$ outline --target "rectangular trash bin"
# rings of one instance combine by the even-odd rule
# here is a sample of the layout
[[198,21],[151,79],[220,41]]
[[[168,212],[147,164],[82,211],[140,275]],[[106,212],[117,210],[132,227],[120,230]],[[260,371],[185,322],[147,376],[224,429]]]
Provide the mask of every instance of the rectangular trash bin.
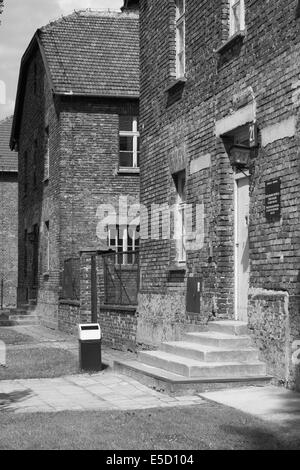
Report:
[[79,361],[81,369],[87,371],[102,371],[101,344],[101,329],[99,324],[94,323],[92,324],[82,324],[78,325],[79,335]]

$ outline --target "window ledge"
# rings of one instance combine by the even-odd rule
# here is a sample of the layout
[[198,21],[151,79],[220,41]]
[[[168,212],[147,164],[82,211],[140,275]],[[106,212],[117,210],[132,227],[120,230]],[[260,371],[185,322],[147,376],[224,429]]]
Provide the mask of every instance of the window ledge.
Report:
[[80,307],[80,301],[76,300],[68,299],[59,299],[59,304],[64,305],[68,305],[73,306]]
[[[136,271],[137,269],[137,264],[117,264],[119,263],[115,264],[115,267],[122,271],[122,270],[127,271]],[[116,255],[118,256],[117,253]]]
[[127,168],[123,167],[125,168],[119,168],[118,170],[118,174],[139,174],[140,172],[140,168]]
[[170,265],[168,268],[168,271],[171,272],[186,271],[187,267],[186,269],[186,263],[179,263],[181,264],[177,263],[179,264]]
[[223,43],[216,49],[214,49],[214,52],[218,54],[220,54],[222,53],[234,43],[235,41],[242,40],[244,39],[246,35],[246,31],[245,30],[241,30],[236,33],[228,38],[228,40],[227,40]]
[[138,306],[136,305],[137,306],[123,305],[125,306],[119,305],[104,304],[106,303],[102,304],[101,308],[102,312],[103,310],[122,311],[128,313],[135,313],[137,309]]
[[186,77],[183,77],[179,78],[171,80],[171,81],[165,89],[165,92],[168,92],[177,88],[183,87],[187,81],[187,79]]

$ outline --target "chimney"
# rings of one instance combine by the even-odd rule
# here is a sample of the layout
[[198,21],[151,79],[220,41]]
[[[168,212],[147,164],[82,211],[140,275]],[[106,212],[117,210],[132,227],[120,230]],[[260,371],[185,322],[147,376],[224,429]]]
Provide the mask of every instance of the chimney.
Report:
[[139,0],[124,0],[124,4],[122,8],[121,9],[122,13],[124,11],[139,11]]

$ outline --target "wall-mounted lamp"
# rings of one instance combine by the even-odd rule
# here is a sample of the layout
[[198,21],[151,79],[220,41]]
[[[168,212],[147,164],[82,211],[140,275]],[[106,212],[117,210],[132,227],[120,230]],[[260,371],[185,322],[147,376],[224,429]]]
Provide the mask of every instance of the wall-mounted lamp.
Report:
[[249,169],[250,160],[251,152],[251,148],[243,145],[240,145],[236,144],[231,147],[229,151],[230,156],[234,167],[240,170],[243,169]]

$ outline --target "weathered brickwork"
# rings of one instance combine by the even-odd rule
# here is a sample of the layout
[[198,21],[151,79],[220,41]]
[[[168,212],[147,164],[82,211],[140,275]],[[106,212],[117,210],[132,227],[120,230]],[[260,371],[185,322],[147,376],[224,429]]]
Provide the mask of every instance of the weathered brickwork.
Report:
[[[38,299],[38,309],[48,325],[57,323],[58,302],[64,260],[78,254],[81,249],[86,246],[97,249],[101,246],[97,236],[97,209],[100,204],[109,204],[118,208],[119,196],[130,196],[134,201],[139,201],[139,174],[122,174],[118,173],[119,155],[119,114],[131,114],[138,115],[138,100],[99,99],[63,99],[54,106],[41,61],[37,61],[40,70],[39,83],[45,83],[40,90],[39,99],[31,96],[30,71],[28,75],[28,89],[25,93],[24,116],[20,137],[20,215],[19,234],[20,252],[19,279],[20,295],[34,295],[33,264],[33,247],[27,248],[27,275],[24,277],[24,232],[32,233],[34,225],[39,225],[41,243],[39,250]],[[28,169],[33,165],[33,154],[32,143],[38,140],[38,167],[37,174],[38,186],[34,189],[32,171],[27,177],[27,188],[25,196],[24,155],[27,151]],[[45,143],[44,136],[46,124],[49,126],[50,158],[50,169],[49,180],[43,182]],[[45,224],[48,220],[50,225],[50,269],[48,274],[43,271],[45,264]]]
[[[249,324],[273,373],[287,383],[293,383],[295,374],[295,366],[291,366],[291,350],[287,351],[280,338],[287,334],[284,344],[290,344],[299,337],[299,313],[293,300],[299,293],[299,267],[300,263],[299,212],[300,193],[299,174],[299,127],[300,86],[299,75],[300,45],[299,36],[300,22],[297,16],[297,2],[245,0],[245,35],[239,35],[225,45],[229,34],[229,1],[186,0],[186,81],[175,85],[175,0],[140,0],[141,59],[141,123],[142,139],[141,202],[150,209],[151,204],[169,204],[174,196],[175,187],[172,174],[186,169],[186,202],[203,206],[204,214],[198,245],[192,242],[187,250],[186,277],[199,275],[202,280],[201,311],[194,319],[195,323],[205,324],[208,319],[234,318],[234,231],[235,225],[234,198],[234,170],[223,136],[250,122],[256,122],[259,132],[258,137],[260,144],[256,156],[252,157],[249,170],[250,178],[249,255],[250,261]],[[174,263],[173,244],[165,240],[147,240],[142,243],[141,256],[141,284],[138,329],[138,337],[155,344],[163,338],[176,338],[179,325],[171,327],[170,318],[178,315],[175,323],[185,323],[189,317],[184,301],[178,292],[176,309],[173,302],[175,297],[168,284],[169,266]],[[281,217],[279,221],[268,222],[265,217],[265,182],[278,176],[281,180]],[[292,319],[286,333],[274,333],[281,324],[280,316],[285,315],[281,301],[270,301],[270,291],[288,294],[288,313]],[[259,300],[253,301],[251,288],[265,297],[267,312],[261,307],[260,321],[252,313]],[[168,333],[162,335],[164,324],[168,324]],[[270,336],[274,338],[272,349],[268,343]],[[258,335],[259,327],[264,328],[264,334]]]
[[17,173],[4,173],[0,171],[0,258],[0,296],[2,304],[4,308],[16,306],[17,288],[17,267],[18,253],[17,249],[18,241],[18,215],[18,178]]
[[97,319],[101,326],[103,344],[117,349],[134,350],[137,348],[136,337],[136,330],[137,322],[136,307],[109,305],[105,305],[104,288],[104,282],[103,259],[101,255],[91,251],[84,251],[80,253],[80,301],[64,299],[59,301],[59,312],[58,319],[59,329],[70,334],[77,334],[77,325],[80,323],[90,323],[92,319],[91,257],[96,255],[96,277]]
[[[40,53],[36,52],[32,59],[28,68],[26,87],[24,91],[23,116],[20,127],[19,148],[19,256],[18,283],[18,298],[19,304],[25,304],[30,300],[38,299],[38,310],[47,325],[55,327],[57,323],[57,307],[60,273],[61,269],[59,251],[59,243],[60,233],[59,224],[60,216],[59,212],[60,202],[60,170],[59,166],[60,144],[59,119],[55,109],[51,92],[45,74],[44,66]],[[50,171],[49,180],[44,180],[44,156],[46,152],[45,129],[49,125],[49,137]],[[48,273],[45,258],[45,225],[46,221],[51,221],[50,234],[50,263],[51,269]],[[38,234],[38,243],[34,233],[35,226]],[[34,181],[34,165],[36,165],[36,176]]]
[[9,145],[12,123],[12,117],[8,117],[0,122],[0,308],[16,307],[17,287],[18,240],[18,192],[17,153],[10,150]]
[[[138,13],[84,13],[69,15],[65,20],[65,28],[69,28],[71,48],[68,57],[63,56],[64,64],[54,64],[59,54],[52,54],[51,43],[53,35],[57,35],[56,41],[65,41],[60,36],[63,26],[60,20],[43,28],[32,41],[22,61],[20,80],[12,142],[19,152],[20,189],[19,194],[19,248],[18,299],[20,305],[35,299],[37,303],[37,313],[41,315],[43,323],[50,327],[73,331],[78,321],[90,321],[91,312],[85,288],[81,286],[82,299],[79,306],[71,299],[71,304],[61,302],[63,273],[65,260],[76,257],[85,248],[97,250],[105,243],[97,235],[97,227],[104,214],[98,211],[99,205],[109,205],[118,210],[120,196],[128,198],[129,203],[139,202],[139,169],[123,171],[119,168],[119,115],[139,116],[137,59],[138,55]],[[76,56],[76,31],[83,36],[79,48],[90,42],[90,37],[82,31],[81,25],[90,26],[96,41],[108,32],[106,48],[98,58],[103,61],[106,54],[110,54],[109,41],[118,41],[126,46],[114,72],[115,76],[107,78],[108,82],[101,81],[96,73],[88,77],[84,75],[88,70],[76,70],[77,78],[72,85],[79,92],[60,91],[68,89],[69,83],[64,81],[67,75],[66,68],[72,66],[72,54]],[[126,43],[126,39],[109,32],[113,25],[123,28],[124,35],[134,43]],[[93,49],[89,55],[82,58],[87,61],[94,58],[96,53]],[[47,154],[49,159],[49,174],[47,178]],[[102,79],[107,72],[101,68]],[[85,270],[86,279],[88,275],[88,266]],[[54,84],[58,91],[53,91]]]

